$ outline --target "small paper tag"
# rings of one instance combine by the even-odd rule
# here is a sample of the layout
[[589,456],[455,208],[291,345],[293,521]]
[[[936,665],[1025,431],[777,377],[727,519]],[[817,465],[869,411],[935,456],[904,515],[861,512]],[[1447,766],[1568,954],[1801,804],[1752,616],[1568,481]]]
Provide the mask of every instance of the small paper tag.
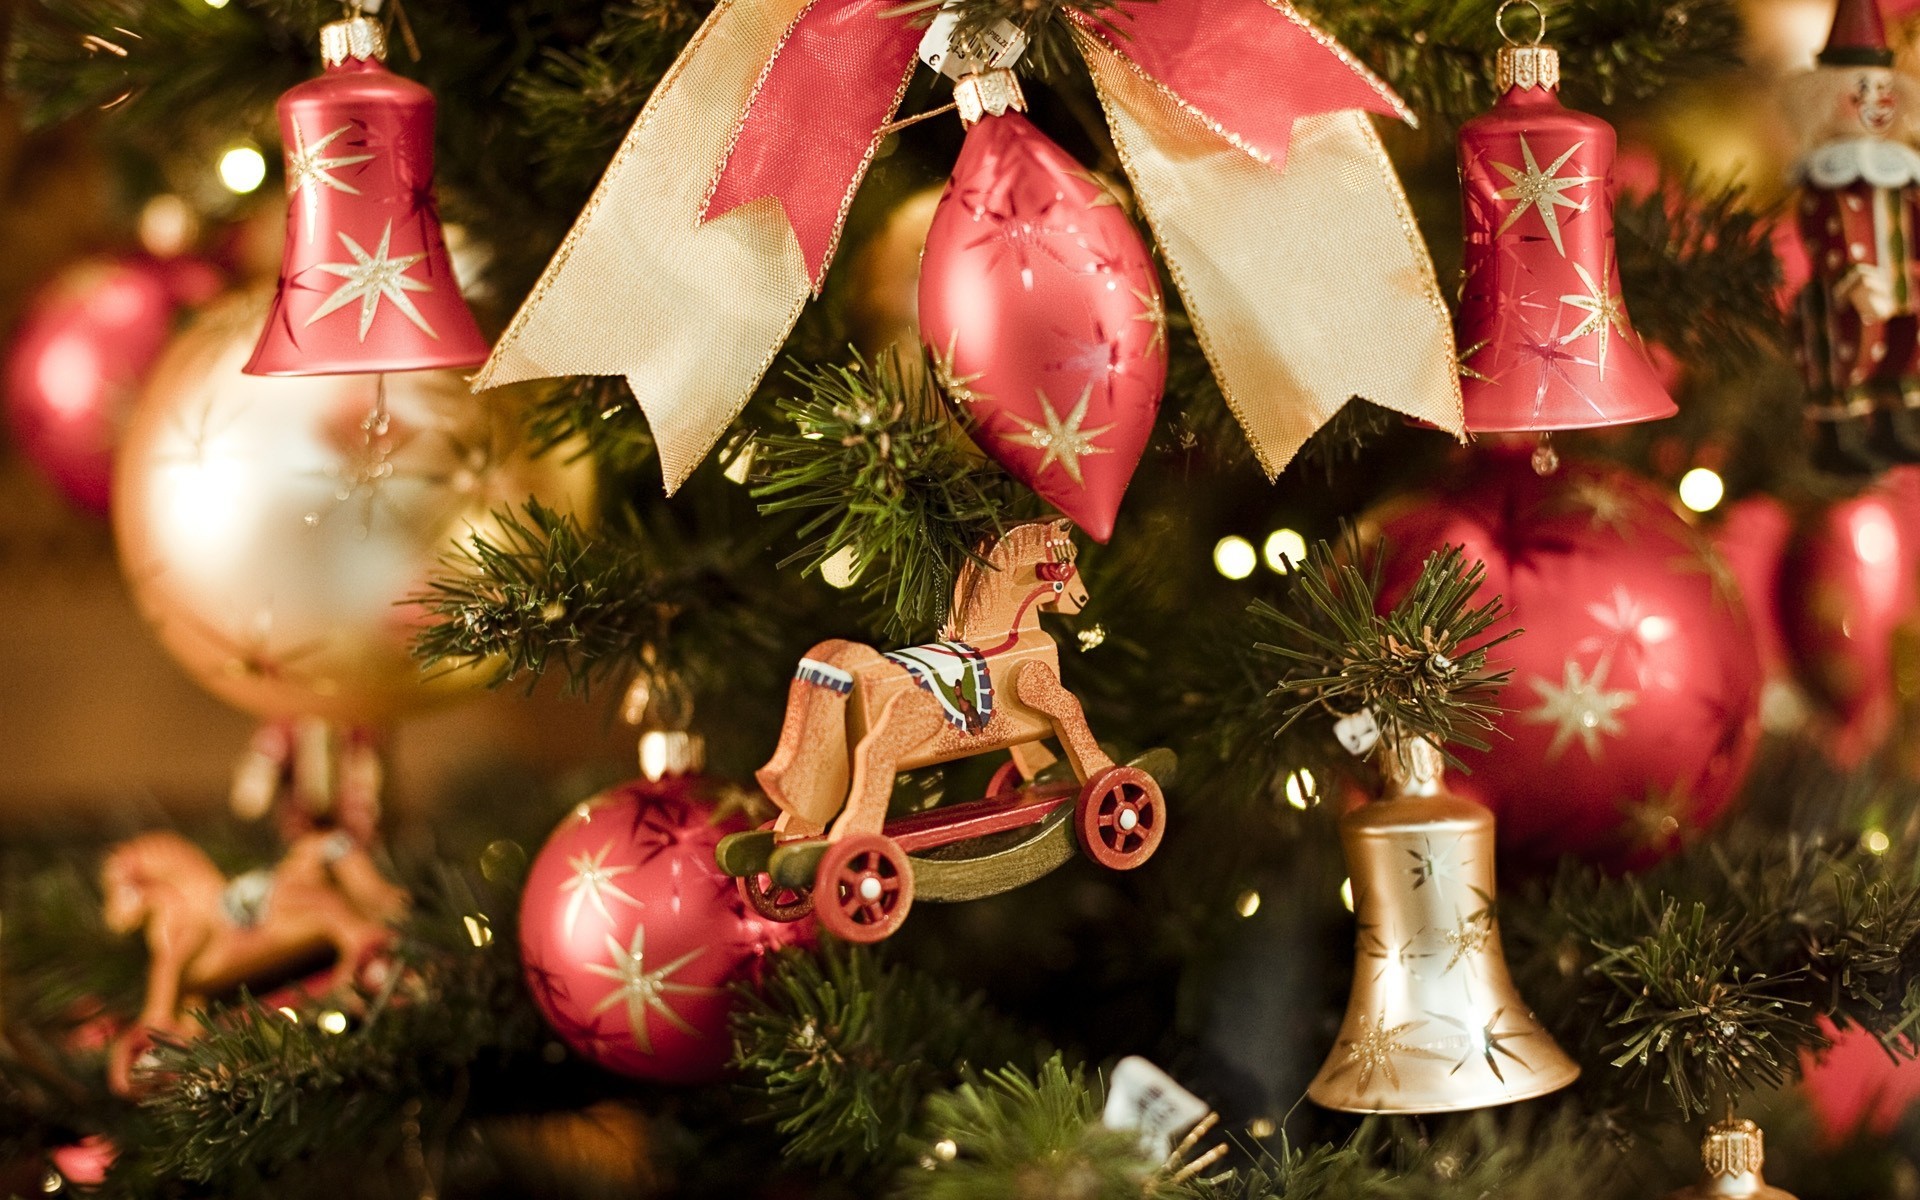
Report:
[[1176,1139],[1206,1116],[1210,1109],[1204,1102],[1183,1088],[1166,1073],[1143,1057],[1131,1056],[1121,1060],[1112,1071],[1102,1122],[1113,1130],[1137,1132],[1143,1151],[1158,1162],[1171,1156]]
[[1352,756],[1360,757],[1370,752],[1379,740],[1380,730],[1372,709],[1363,709],[1355,713],[1342,717],[1334,723],[1335,737]]
[[958,14],[944,10],[935,16],[919,46],[918,55],[929,67],[953,79],[987,70],[1011,67],[1025,50],[1029,39],[1018,27],[1003,19],[997,22],[983,33],[969,37],[964,45],[955,42]]

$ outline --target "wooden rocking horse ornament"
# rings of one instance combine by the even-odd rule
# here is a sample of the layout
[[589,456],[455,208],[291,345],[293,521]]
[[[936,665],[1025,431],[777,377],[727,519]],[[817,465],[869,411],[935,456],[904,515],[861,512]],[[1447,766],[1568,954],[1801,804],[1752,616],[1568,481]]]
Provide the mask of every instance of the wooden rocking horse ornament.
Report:
[[211,998],[247,985],[258,987],[332,951],[335,963],[321,990],[329,994],[350,992],[366,968],[393,940],[392,924],[404,915],[410,902],[404,890],[386,881],[367,852],[346,833],[311,833],[296,839],[273,870],[254,871],[229,880],[205,853],[179,834],[155,831],[123,842],[110,851],[101,867],[105,925],[116,933],[143,931],[150,958],[144,1006],[135,1022],[114,1042],[109,1061],[109,1084],[120,1095],[135,1094],[134,1068],[157,1036],[186,1040],[200,1031],[190,1012]]
[[[1041,612],[1078,613],[1088,599],[1065,520],[1015,526],[960,572],[942,641],[887,653],[851,641],[831,640],[812,647],[795,672],[778,748],[756,777],[782,814],[770,832],[737,835],[719,848],[721,867],[739,876],[748,899],[766,916],[790,920],[816,910],[827,929],[848,940],[875,942],[899,928],[914,898],[916,871],[944,870],[950,887],[928,899],[960,899],[1006,890],[1059,865],[1067,801],[1072,799],[1076,838],[1088,856],[1113,869],[1135,868],[1152,854],[1164,832],[1164,802],[1156,779],[1139,765],[1116,766],[1101,750],[1075,697],[1060,683],[1058,646],[1040,624]],[[995,795],[887,824],[885,817],[896,773],[999,750],[1009,750],[1012,761],[996,778]],[[1000,847],[974,862],[994,861],[991,870],[955,873],[954,864],[970,861],[949,852],[937,861],[909,857],[910,853],[1004,833],[1037,825],[1042,833],[1019,847]],[[1057,738],[1078,782],[1070,787],[1030,785],[1056,759],[1043,743]]]

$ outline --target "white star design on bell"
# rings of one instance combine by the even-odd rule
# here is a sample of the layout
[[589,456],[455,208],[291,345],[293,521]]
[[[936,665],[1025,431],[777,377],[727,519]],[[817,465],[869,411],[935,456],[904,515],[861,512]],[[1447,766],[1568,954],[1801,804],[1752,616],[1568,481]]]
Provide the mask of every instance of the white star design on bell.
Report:
[[318,263],[312,268],[341,277],[344,281],[305,321],[309,326],[358,299],[361,305],[357,337],[363,342],[372,324],[381,298],[386,298],[422,331],[437,340],[437,335],[406,293],[431,293],[432,287],[424,281],[407,277],[404,273],[425,258],[425,252],[389,258],[392,221],[388,220],[374,254],[370,255],[348,234],[341,232],[337,235],[354,259],[352,263]]
[[316,226],[318,193],[323,186],[352,196],[362,194],[356,187],[335,177],[331,171],[373,160],[374,154],[328,156],[324,153],[329,145],[352,128],[351,124],[343,124],[308,146],[297,122],[293,126],[293,145],[286,155],[286,184],[289,197],[301,193],[306,217],[306,237],[310,242]]

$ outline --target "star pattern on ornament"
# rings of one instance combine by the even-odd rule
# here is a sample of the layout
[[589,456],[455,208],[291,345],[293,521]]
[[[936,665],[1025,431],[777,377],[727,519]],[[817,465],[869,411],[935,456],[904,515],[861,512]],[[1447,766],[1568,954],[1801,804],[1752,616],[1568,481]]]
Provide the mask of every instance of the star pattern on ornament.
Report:
[[1359,928],[1359,944],[1362,957],[1377,961],[1379,965],[1373,977],[1374,982],[1378,982],[1396,970],[1404,970],[1410,975],[1419,975],[1413,964],[1416,960],[1430,956],[1413,952],[1416,939],[1410,939],[1396,946],[1381,937],[1378,925],[1362,924]]
[[1131,316],[1134,321],[1146,323],[1151,327],[1151,335],[1142,355],[1151,355],[1157,348],[1163,351],[1167,345],[1168,320],[1164,297],[1156,290],[1145,290],[1130,287],[1130,292],[1141,305],[1141,310]]
[[1688,532],[1690,545],[1689,552],[1669,558],[1668,566],[1677,574],[1706,576],[1710,587],[1713,606],[1720,612],[1732,612],[1744,605],[1740,582],[1725,558],[1711,542],[1690,528]]
[[1576,660],[1565,661],[1563,680],[1558,686],[1546,679],[1537,677],[1528,682],[1542,699],[1540,705],[1524,713],[1526,719],[1535,723],[1556,725],[1556,732],[1548,750],[1549,759],[1556,759],[1577,735],[1591,760],[1598,761],[1601,756],[1601,736],[1619,736],[1625,730],[1618,714],[1634,704],[1638,697],[1631,691],[1605,689],[1607,670],[1603,663],[1590,678]]
[[1563,345],[1591,334],[1597,335],[1596,360],[1598,374],[1603,380],[1606,371],[1611,333],[1618,332],[1623,339],[1632,339],[1633,332],[1627,318],[1623,297],[1613,289],[1610,277],[1611,262],[1604,262],[1601,279],[1597,285],[1584,265],[1576,262],[1572,265],[1586,289],[1586,293],[1564,295],[1560,298],[1562,302],[1586,314],[1585,318],[1571,331],[1560,339]]
[[1502,1083],[1506,1081],[1498,1059],[1503,1055],[1525,1070],[1528,1065],[1520,1055],[1506,1046],[1507,1042],[1532,1035],[1535,1031],[1528,1027],[1502,1032],[1497,1028],[1506,1009],[1499,1009],[1477,1030],[1456,1018],[1433,1012],[1426,1014],[1431,1018],[1459,1030],[1464,1046],[1463,1052],[1449,1070],[1449,1075],[1456,1074],[1476,1058],[1482,1059],[1496,1079]]
[[1663,854],[1675,849],[1682,839],[1686,818],[1692,810],[1691,799],[1684,790],[1676,786],[1668,789],[1652,789],[1640,800],[1623,800],[1621,807],[1625,836],[1634,851],[1652,854]]
[[1422,835],[1420,848],[1406,847],[1404,852],[1415,861],[1407,869],[1414,879],[1413,887],[1416,891],[1431,882],[1437,887],[1441,881],[1461,882],[1461,871],[1470,864],[1470,860],[1455,860],[1454,853],[1465,843],[1457,838],[1452,847],[1445,850],[1436,849],[1432,837]]
[[1456,355],[1456,371],[1461,378],[1491,383],[1491,378],[1470,365],[1469,361],[1492,344],[1490,339],[1484,339]]
[[1418,1020],[1388,1026],[1384,1011],[1375,1017],[1363,1017],[1359,1036],[1341,1042],[1347,1056],[1340,1069],[1342,1073],[1350,1068],[1358,1071],[1357,1087],[1364,1092],[1372,1083],[1376,1074],[1383,1075],[1391,1087],[1400,1089],[1401,1083],[1396,1058],[1437,1059],[1441,1057],[1404,1040],[1405,1034],[1426,1023]]
[[561,892],[570,893],[564,916],[564,927],[569,938],[573,937],[578,916],[585,905],[590,902],[605,922],[610,924],[615,920],[608,904],[609,897],[637,908],[645,908],[644,904],[627,892],[615,880],[636,870],[632,865],[605,865],[613,845],[610,841],[593,854],[584,853],[570,857],[566,863],[571,876],[560,885]]
[[629,945],[623,948],[610,934],[605,938],[610,964],[586,964],[585,971],[614,982],[617,986],[597,1003],[591,1013],[596,1017],[617,1006],[624,1006],[633,1042],[644,1055],[654,1053],[648,1025],[648,1013],[655,1013],[684,1033],[697,1037],[702,1034],[667,1002],[670,995],[719,995],[724,989],[671,982],[671,977],[704,953],[706,947],[697,947],[657,969],[647,970],[644,951],[645,925],[636,925]]
[[[1050,261],[1070,274],[1094,274],[1112,270],[1112,266],[1089,245],[1073,223],[1056,223],[1048,219],[1061,197],[1052,197],[1031,215],[1020,213],[1017,199],[1009,193],[1005,212],[988,204],[979,204],[973,207],[974,220],[987,224],[988,231],[967,244],[966,249],[989,247],[989,265],[996,270],[1011,261],[1019,273],[1023,289],[1032,292],[1035,282],[1035,267],[1041,260]],[[1078,266],[1062,249],[1059,243],[1064,240],[1093,260],[1085,267]]]
[[1066,357],[1043,363],[1043,371],[1089,377],[1089,385],[1096,376],[1105,386],[1107,393],[1111,398],[1115,376],[1124,373],[1128,360],[1122,338],[1106,329],[1104,322],[1095,316],[1092,322],[1091,337],[1084,338],[1065,328],[1055,327],[1053,332],[1072,348]]
[[[642,851],[638,862],[648,863],[661,854],[680,846],[688,839],[689,831],[696,827],[695,814],[683,803],[662,798],[654,802],[635,806],[628,833],[629,840]],[[732,885],[731,879],[727,879],[728,886]]]
[[378,310],[379,302],[384,298],[431,338],[439,337],[406,293],[430,293],[433,287],[425,281],[409,277],[404,273],[426,258],[425,252],[395,257],[390,255],[392,220],[387,221],[376,249],[371,255],[345,231],[336,234],[354,261],[317,264],[312,269],[339,276],[343,281],[304,322],[309,326],[356,301],[360,302],[358,337],[363,343]]
[[297,120],[293,126],[293,143],[286,155],[286,184],[289,197],[300,196],[306,216],[305,235],[310,242],[317,226],[317,208],[320,190],[329,189],[348,195],[361,195],[359,189],[335,176],[333,171],[371,161],[376,157],[373,153],[344,155],[326,153],[331,144],[353,128],[353,122],[343,124],[311,144],[306,142]]
[[1494,936],[1494,923],[1491,908],[1483,908],[1476,912],[1461,915],[1452,928],[1443,931],[1442,938],[1448,948],[1448,959],[1442,970],[1443,975],[1450,973],[1465,960],[1484,951]]
[[396,503],[388,488],[398,482],[432,485],[441,481],[398,470],[394,457],[412,443],[416,432],[404,426],[397,428],[385,403],[384,378],[377,382],[375,402],[357,425],[358,439],[341,447],[338,461],[307,475],[327,480],[334,487],[325,505],[303,514],[303,523],[310,529],[317,529],[335,512],[358,499],[359,503],[359,537],[368,537],[383,509],[395,520],[404,515],[407,506]]
[[1581,387],[1568,368],[1569,364],[1592,367],[1596,365],[1592,360],[1577,355],[1566,349],[1556,328],[1543,340],[1519,339],[1518,350],[1539,360],[1540,374],[1533,406],[1533,415],[1537,418],[1542,414],[1550,387],[1556,380],[1603,419],[1608,415]]
[[1084,485],[1082,458],[1113,452],[1110,448],[1097,445],[1097,439],[1116,427],[1110,424],[1091,429],[1083,428],[1091,398],[1092,386],[1089,382],[1070,414],[1063,420],[1044,391],[1036,390],[1046,424],[1037,424],[1015,414],[1008,414],[1023,427],[1023,432],[1005,435],[1006,440],[1043,451],[1043,456],[1035,471],[1036,476],[1057,463],[1075,485]]
[[1672,639],[1678,631],[1677,623],[1669,616],[1650,612],[1622,586],[1615,585],[1607,602],[1587,605],[1586,612],[1605,634],[1582,638],[1576,645],[1577,651],[1600,654],[1602,663],[1612,663],[1622,649],[1631,651],[1636,685],[1643,690],[1652,687],[1668,688],[1678,686],[1679,681],[1670,670],[1661,669],[1666,663],[1665,657],[1652,652],[1655,648]]
[[1586,211],[1588,204],[1569,198],[1565,193],[1570,189],[1595,182],[1595,176],[1560,176],[1559,171],[1585,143],[1575,143],[1542,171],[1525,134],[1519,136],[1525,170],[1495,160],[1491,165],[1509,180],[1510,186],[1495,193],[1498,198],[1518,202],[1505,218],[1498,232],[1503,234],[1513,227],[1528,210],[1537,210],[1557,251],[1565,255],[1558,211],[1562,206],[1579,213]]
[[1624,540],[1631,540],[1636,532],[1633,521],[1635,506],[1630,496],[1623,491],[1610,485],[1605,479],[1593,476],[1580,476],[1571,481],[1564,490],[1562,504],[1566,511],[1583,514],[1587,517],[1589,529],[1596,531],[1605,529]]
[[300,665],[327,648],[328,640],[325,636],[291,646],[276,648],[274,642],[274,616],[270,603],[256,609],[246,630],[233,634],[217,628],[188,613],[178,614],[223,655],[222,671],[229,676],[261,681],[289,683],[319,691],[326,681]]
[[950,337],[944,354],[937,349],[930,355],[936,379],[953,402],[970,407],[990,398],[987,394],[976,391],[972,385],[984,376],[985,371],[968,374],[961,374],[956,367],[957,341],[958,334],[956,330]]

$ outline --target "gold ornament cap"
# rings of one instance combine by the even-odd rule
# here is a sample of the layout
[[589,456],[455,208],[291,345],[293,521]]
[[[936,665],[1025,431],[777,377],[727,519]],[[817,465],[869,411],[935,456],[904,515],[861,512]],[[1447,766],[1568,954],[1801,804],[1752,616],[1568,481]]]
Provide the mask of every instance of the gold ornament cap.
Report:
[[343,65],[348,59],[367,61],[385,61],[387,54],[387,39],[384,29],[376,19],[362,15],[357,15],[346,19],[325,24],[320,31],[320,45],[323,64],[328,67]]
[[[1559,52],[1553,46],[1542,45],[1546,25],[1544,12],[1534,0],[1504,0],[1496,14],[1496,26],[1506,44],[1497,51],[1495,60],[1496,90],[1502,94],[1516,87],[1527,89],[1557,90],[1561,79]],[[1505,29],[1504,21],[1509,8],[1523,3],[1534,9],[1537,19],[1537,28],[1531,43],[1519,43]]]
[[641,773],[649,782],[695,774],[705,768],[705,738],[692,730],[694,704],[691,690],[678,673],[661,665],[656,648],[650,643],[642,650],[642,666],[631,681],[622,703],[622,720],[639,730],[638,756]]
[[963,125],[970,128],[988,115],[1002,116],[1009,110],[1025,112],[1027,107],[1023,92],[1013,70],[995,69],[964,76],[955,83],[954,102]]
[[1762,1175],[1764,1160],[1764,1133],[1754,1121],[1730,1117],[1708,1128],[1702,1143],[1702,1161],[1706,1177],[1701,1182],[1671,1194],[1667,1200],[1795,1200],[1791,1194],[1767,1184]]

